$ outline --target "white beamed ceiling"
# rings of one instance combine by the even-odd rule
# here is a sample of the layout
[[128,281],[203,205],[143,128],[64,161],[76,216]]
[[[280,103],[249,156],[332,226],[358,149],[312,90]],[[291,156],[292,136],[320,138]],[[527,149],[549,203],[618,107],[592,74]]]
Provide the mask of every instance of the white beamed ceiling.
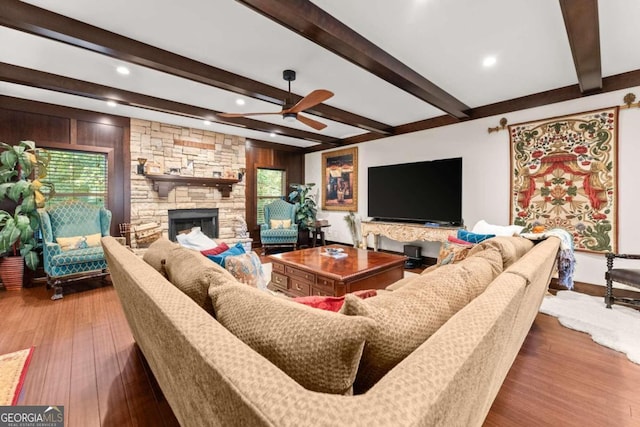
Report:
[[[313,0],[317,5],[470,107],[476,107],[574,84],[577,78],[558,0],[448,0],[348,0]],[[394,126],[440,116],[443,112],[373,75],[235,1],[229,0],[188,0],[179,2],[166,0],[67,0],[63,1],[29,0],[31,4],[240,75],[286,90],[282,75],[284,69],[296,69],[298,76],[292,87],[294,93],[304,95],[319,87],[330,90],[336,94],[326,104]],[[0,26],[0,61],[217,111],[245,112],[281,110],[279,106],[118,60],[82,49]],[[120,105],[114,109],[97,100],[8,83],[0,83],[0,94],[108,113],[159,121],[303,147],[314,146],[313,142],[220,124],[204,125],[201,120]],[[640,39],[640,2],[636,0],[601,0],[599,7],[601,50],[603,77],[640,69],[640,59],[635,41]],[[364,133],[363,129],[312,116],[329,125],[319,133],[340,139]],[[316,132],[301,123],[285,124],[280,116],[255,116],[256,120]],[[496,66],[484,69],[481,62],[486,55],[497,56]],[[118,75],[114,69],[123,63],[132,70],[129,76]],[[239,96],[247,102],[243,107],[234,103]]]

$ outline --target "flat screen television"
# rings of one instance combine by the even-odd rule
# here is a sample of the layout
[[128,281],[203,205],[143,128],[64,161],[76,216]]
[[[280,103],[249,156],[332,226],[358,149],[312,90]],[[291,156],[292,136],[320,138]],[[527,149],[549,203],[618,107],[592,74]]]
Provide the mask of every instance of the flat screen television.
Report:
[[452,158],[429,161],[372,167],[368,167],[368,216],[378,220],[413,222],[419,223],[432,222],[447,225],[462,225],[462,158]]

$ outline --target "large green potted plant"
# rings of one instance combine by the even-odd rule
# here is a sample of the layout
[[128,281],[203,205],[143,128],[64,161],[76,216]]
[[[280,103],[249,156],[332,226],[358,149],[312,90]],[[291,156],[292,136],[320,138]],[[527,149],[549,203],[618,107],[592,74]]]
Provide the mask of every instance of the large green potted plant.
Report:
[[313,190],[315,183],[309,183],[305,184],[292,184],[289,186],[293,189],[288,197],[289,201],[296,204],[296,223],[298,224],[299,236],[299,240],[298,241],[300,245],[308,245],[309,239],[309,230],[313,229],[316,221],[317,207],[315,197]]
[[21,141],[15,146],[0,142],[0,149],[3,150],[0,155],[0,201],[10,201],[11,208],[7,210],[0,210],[0,265],[0,275],[6,289],[19,289],[22,285],[24,265],[33,270],[37,268],[39,261],[38,255],[35,251],[36,241],[34,234],[39,226],[39,218],[37,214],[37,208],[43,206],[45,199],[40,189],[43,185],[40,180],[46,175],[46,171],[49,160],[49,156],[46,150],[36,148],[34,141]]

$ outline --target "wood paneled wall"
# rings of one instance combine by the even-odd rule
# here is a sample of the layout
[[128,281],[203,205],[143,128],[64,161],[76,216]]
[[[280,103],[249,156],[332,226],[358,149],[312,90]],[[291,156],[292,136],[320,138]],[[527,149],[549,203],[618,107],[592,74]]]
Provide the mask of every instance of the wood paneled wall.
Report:
[[[13,144],[26,139],[35,141],[40,148],[64,148],[103,152],[109,154],[109,207],[113,214],[111,231],[112,235],[119,235],[118,224],[130,221],[130,171],[131,165],[129,140],[130,136],[130,118],[114,116],[4,96],[0,96],[0,141]],[[247,141],[246,149],[246,219],[250,233],[256,245],[260,243],[259,228],[256,219],[256,168],[261,167],[272,167],[286,170],[288,191],[290,183],[304,183],[304,151],[300,148],[258,141]]]
[[109,165],[109,195],[108,206],[113,215],[111,230],[112,235],[119,236],[118,224],[130,221],[130,159],[129,148],[130,122],[129,118],[114,116],[4,96],[0,96],[0,140],[9,144],[15,144],[22,140],[33,140],[41,148],[72,149],[105,153],[108,157]]
[[289,146],[279,146],[275,144],[264,143],[259,141],[250,141],[248,140],[246,144],[246,175],[244,179],[246,180],[246,219],[249,231],[255,247],[260,244],[260,239],[259,226],[256,219],[257,213],[256,171],[259,167],[284,169],[286,171],[287,185],[287,192],[291,183],[304,183],[304,154],[302,150]]

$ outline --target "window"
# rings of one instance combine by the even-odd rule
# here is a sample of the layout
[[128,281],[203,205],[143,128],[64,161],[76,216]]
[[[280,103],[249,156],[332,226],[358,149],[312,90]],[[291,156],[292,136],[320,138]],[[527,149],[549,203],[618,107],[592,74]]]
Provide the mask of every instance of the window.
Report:
[[[46,176],[42,181],[53,185],[53,191],[47,201],[45,206],[50,207],[67,200],[74,199],[81,200],[92,205],[107,207],[108,193],[108,167],[106,154],[100,153],[47,149],[51,157]],[[48,193],[47,189],[43,187],[43,192]]]
[[257,171],[257,223],[261,224],[265,223],[264,212],[264,206],[277,199],[284,199],[286,196],[286,174],[284,170],[274,169],[258,168]]

